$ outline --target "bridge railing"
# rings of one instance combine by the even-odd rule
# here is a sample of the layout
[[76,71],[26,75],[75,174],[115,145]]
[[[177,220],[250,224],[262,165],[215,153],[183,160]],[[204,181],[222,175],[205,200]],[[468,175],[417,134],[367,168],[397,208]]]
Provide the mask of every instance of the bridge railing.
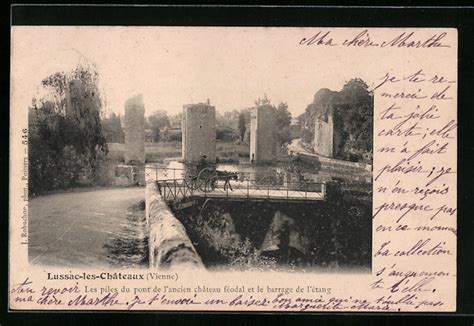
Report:
[[[191,180],[199,175],[199,170],[195,165],[191,165],[186,168],[174,168],[166,166],[165,167],[157,166],[147,166],[145,172],[147,179],[162,180],[179,180],[184,179]],[[268,171],[254,170],[242,170],[238,171],[232,170],[225,172],[237,173],[239,181],[249,181],[258,184],[284,185],[285,181],[285,171],[281,168],[275,168]]]
[[309,181],[287,182],[283,185],[277,185],[269,183],[263,184],[256,180],[249,179],[236,181],[232,181],[228,184],[220,180],[212,190],[201,187],[197,187],[190,181],[186,179],[176,179],[174,180],[158,180],[156,181],[162,195],[166,201],[178,202],[187,198],[196,197],[210,198],[215,197],[249,198],[262,199],[277,199],[300,200],[323,200],[326,196],[326,184]]
[[156,180],[176,180],[183,179],[187,176],[186,175],[190,173],[190,169],[176,168],[165,167],[155,166],[146,166],[145,172],[147,177],[148,178],[152,178]]

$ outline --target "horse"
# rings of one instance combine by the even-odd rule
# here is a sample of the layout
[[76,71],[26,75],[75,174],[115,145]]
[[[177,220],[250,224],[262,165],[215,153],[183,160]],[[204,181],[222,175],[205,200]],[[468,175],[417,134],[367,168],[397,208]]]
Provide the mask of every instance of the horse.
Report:
[[231,180],[236,180],[236,182],[239,178],[239,174],[238,172],[234,172],[222,171],[217,170],[217,181],[224,181],[224,189],[226,192],[228,188],[229,189],[232,191],[233,191],[232,187],[230,183]]

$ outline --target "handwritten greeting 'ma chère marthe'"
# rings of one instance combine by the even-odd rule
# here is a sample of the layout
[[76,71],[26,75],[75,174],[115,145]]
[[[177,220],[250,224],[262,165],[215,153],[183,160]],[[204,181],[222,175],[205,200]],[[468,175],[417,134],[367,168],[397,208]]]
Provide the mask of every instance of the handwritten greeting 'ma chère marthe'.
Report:
[[[103,287],[100,291],[88,291],[87,286],[48,287],[36,284],[27,277],[23,282],[14,285],[10,292],[14,303],[34,303],[38,306],[50,309],[76,309],[80,308],[99,309],[120,309],[124,310],[145,309],[157,309],[178,308],[182,309],[200,307],[211,309],[246,309],[267,310],[300,311],[322,310],[329,311],[381,311],[385,312],[396,311],[396,307],[403,306],[411,306],[415,308],[439,306],[443,303],[438,301],[416,300],[416,294],[407,294],[395,300],[391,295],[370,299],[365,298],[364,294],[335,296],[329,294],[325,295],[318,295],[301,287],[294,289],[294,293],[254,293],[250,291],[223,297],[218,295],[208,299],[197,293],[163,293],[161,288],[155,286],[152,292],[133,294],[120,290],[110,291]],[[397,292],[399,284],[392,285],[392,291]],[[415,277],[415,274],[403,274],[407,277]]]
[[340,35],[336,35],[330,30],[321,30],[317,31],[310,36],[302,37],[299,42],[299,46],[321,46],[353,48],[413,48],[417,49],[424,48],[450,48],[449,44],[444,42],[449,33],[444,31],[432,33],[427,36],[420,36],[414,31],[405,31],[397,33],[393,35],[385,35],[382,37],[374,37],[368,29],[364,29],[356,32],[351,31],[346,34]]
[[[457,128],[456,115],[456,80],[440,72],[421,68],[399,74],[395,69],[383,74],[374,86],[376,112],[374,114],[374,195],[373,214],[374,244],[373,253],[376,271],[372,288],[388,295],[412,294],[418,298],[439,298],[438,291],[445,291],[454,283],[456,252],[456,135]],[[437,305],[443,305],[443,299],[438,299]]]

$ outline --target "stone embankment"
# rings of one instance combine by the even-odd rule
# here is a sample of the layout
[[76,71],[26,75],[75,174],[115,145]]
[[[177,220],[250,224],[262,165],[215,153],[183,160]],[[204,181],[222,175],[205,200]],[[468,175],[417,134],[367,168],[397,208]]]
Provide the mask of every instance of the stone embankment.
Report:
[[156,182],[148,181],[145,194],[146,210],[146,215],[149,231],[149,262],[150,268],[165,269],[181,269],[185,268],[204,269],[204,265],[187,234],[183,224],[176,218],[163,199],[160,193]]

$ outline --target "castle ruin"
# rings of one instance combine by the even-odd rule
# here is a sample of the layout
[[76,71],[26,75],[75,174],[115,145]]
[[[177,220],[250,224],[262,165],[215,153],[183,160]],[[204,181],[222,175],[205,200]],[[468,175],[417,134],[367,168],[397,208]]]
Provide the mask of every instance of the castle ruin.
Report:
[[182,159],[186,162],[198,162],[204,160],[213,164],[216,160],[216,114],[215,107],[210,105],[209,101],[206,103],[184,105],[183,109],[182,128]]
[[125,152],[124,156],[126,164],[131,163],[145,163],[145,134],[144,130],[145,124],[144,111],[143,96],[140,94],[128,99],[125,103]]
[[266,163],[273,162],[276,158],[276,120],[275,111],[270,105],[261,105],[253,109],[251,113],[250,132],[250,161],[253,163]]
[[334,110],[332,106],[329,110],[326,110],[326,113],[316,117],[315,121],[314,134],[314,149],[315,153],[328,158],[333,158],[336,152],[340,142],[339,134],[334,127]]

